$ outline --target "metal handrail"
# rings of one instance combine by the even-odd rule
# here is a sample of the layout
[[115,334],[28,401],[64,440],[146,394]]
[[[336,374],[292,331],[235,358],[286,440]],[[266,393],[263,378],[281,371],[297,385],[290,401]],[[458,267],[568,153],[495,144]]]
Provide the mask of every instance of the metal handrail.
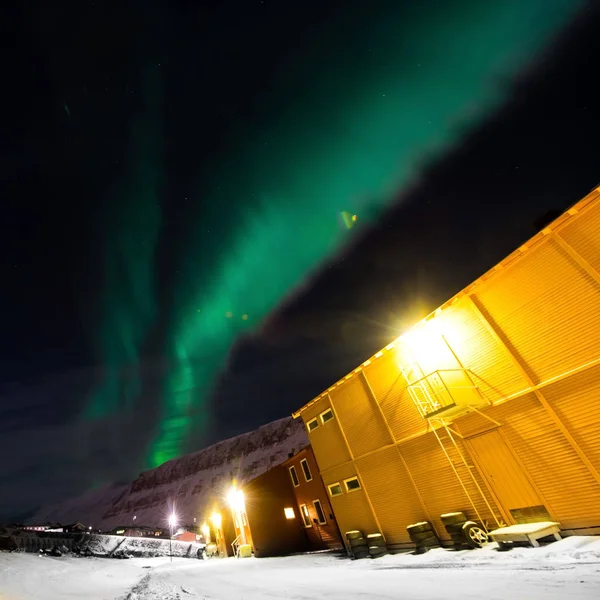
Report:
[[[470,369],[460,368],[454,369],[437,369],[432,371],[418,379],[412,382],[409,382],[409,387],[416,386],[422,382],[428,380],[432,375],[439,374],[447,372],[457,372],[468,373]],[[452,388],[477,388],[477,385],[471,385],[469,386],[452,386]]]
[[233,551],[235,556],[237,557],[239,552],[239,541],[243,534],[239,534],[234,540],[231,544],[232,550]]

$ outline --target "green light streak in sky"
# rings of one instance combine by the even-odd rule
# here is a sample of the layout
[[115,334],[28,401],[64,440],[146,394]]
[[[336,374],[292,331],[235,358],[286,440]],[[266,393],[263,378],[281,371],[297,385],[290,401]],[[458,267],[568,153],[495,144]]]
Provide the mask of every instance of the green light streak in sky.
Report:
[[131,409],[141,390],[141,380],[138,369],[142,346],[157,314],[155,298],[155,252],[161,225],[161,213],[159,205],[159,193],[162,181],[161,153],[162,149],[161,130],[161,85],[159,72],[154,64],[142,70],[140,85],[143,107],[135,118],[130,134],[131,146],[131,161],[129,178],[123,189],[117,189],[110,207],[109,237],[105,242],[106,246],[102,303],[103,313],[97,341],[105,369],[104,381],[95,391],[86,407],[84,415],[90,418],[101,418],[123,409]]
[[[376,217],[393,202],[395,194],[418,176],[424,152],[437,157],[459,142],[467,129],[475,126],[501,104],[510,90],[502,85],[525,67],[581,5],[571,0],[507,0],[495,3],[466,0],[458,2],[413,3],[410,14],[392,2],[376,23],[363,22],[360,47],[347,44],[320,57],[320,64],[288,65],[299,82],[295,91],[292,81],[280,96],[297,98],[285,111],[273,116],[270,127],[248,133],[233,153],[224,160],[207,197],[212,200],[213,214],[201,216],[175,288],[177,313],[172,334],[173,357],[176,367],[165,387],[164,419],[148,460],[152,466],[178,455],[189,432],[207,427],[210,411],[207,401],[231,345],[244,327],[256,325],[324,263],[353,239],[355,228],[344,227],[342,210],[358,216],[357,223]],[[208,239],[206,231],[214,226],[229,232],[225,239]],[[217,257],[207,269],[203,256]]]

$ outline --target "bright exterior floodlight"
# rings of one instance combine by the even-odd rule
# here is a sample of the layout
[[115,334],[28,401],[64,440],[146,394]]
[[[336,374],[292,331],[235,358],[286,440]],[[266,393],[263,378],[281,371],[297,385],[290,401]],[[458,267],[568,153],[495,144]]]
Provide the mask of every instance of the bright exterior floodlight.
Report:
[[244,512],[245,506],[244,495],[242,491],[233,486],[230,490],[227,495],[227,501],[231,509],[236,512]]

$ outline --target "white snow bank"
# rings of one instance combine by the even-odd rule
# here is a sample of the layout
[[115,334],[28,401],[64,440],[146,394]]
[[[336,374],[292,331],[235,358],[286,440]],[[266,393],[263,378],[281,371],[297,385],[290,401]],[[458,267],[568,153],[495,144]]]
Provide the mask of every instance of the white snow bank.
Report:
[[61,600],[68,598],[91,600],[173,600],[187,598],[191,600],[279,600],[346,600],[350,598],[393,600],[460,600],[590,600],[600,597],[600,537],[573,537],[538,548],[520,548],[498,553],[495,543],[476,551],[452,551],[436,549],[422,555],[407,554],[353,561],[323,553],[271,559],[215,559],[203,561],[174,558],[172,562],[167,559],[134,559],[123,561],[105,559],[43,558],[19,554],[0,554],[0,599],[5,600]]

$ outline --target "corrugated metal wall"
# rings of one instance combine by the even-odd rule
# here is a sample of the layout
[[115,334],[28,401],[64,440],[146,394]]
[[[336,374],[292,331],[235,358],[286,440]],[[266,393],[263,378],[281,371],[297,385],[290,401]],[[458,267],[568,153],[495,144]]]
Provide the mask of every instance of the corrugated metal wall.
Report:
[[389,447],[378,452],[357,460],[358,467],[383,533],[388,545],[402,545],[410,542],[406,529],[407,524],[421,521],[426,518],[424,511],[414,490],[408,473],[402,462],[399,452],[396,447]]
[[539,383],[568,371],[600,356],[599,320],[600,316],[600,286],[584,271],[551,238],[525,254],[517,263],[484,284],[474,296],[485,310],[491,322],[497,326],[509,347],[520,360],[532,380]]
[[[373,357],[301,413],[305,422],[326,408],[330,399],[340,423],[328,429],[322,427],[309,435],[326,483],[342,478],[340,473],[360,474],[365,490],[331,500],[342,530],[356,528],[368,530],[377,525],[393,543],[407,540],[405,528],[411,521],[431,518],[441,531],[440,513],[462,509],[471,517],[475,509],[492,523],[494,515],[512,522],[517,518],[513,503],[536,500],[567,529],[600,527],[600,187],[436,312],[434,316]],[[422,374],[441,369],[464,368],[487,403],[482,415],[456,417],[453,426],[467,441],[456,440],[475,478],[466,476],[456,449],[446,443],[450,461],[412,400],[399,365],[416,362]],[[493,469],[503,481],[514,479],[515,490],[509,495],[489,482]],[[489,442],[508,460],[512,463],[504,468],[484,444]],[[418,331],[430,337],[418,344],[412,339]]]
[[402,440],[407,437],[427,431],[427,425],[421,416],[411,398],[397,360],[395,352],[389,352],[372,362],[364,371],[366,377],[386,419],[396,441]]
[[[460,457],[450,444],[444,445],[456,467],[459,471],[460,479],[456,476],[433,432],[402,444],[400,449],[436,528],[443,539],[449,539],[440,518],[443,513],[462,511],[471,519],[476,519],[477,515],[469,499],[472,499],[479,514],[483,520],[495,525],[494,515],[487,507],[484,499],[464,467],[460,462]],[[488,492],[486,498],[497,516],[499,512]],[[487,488],[478,473],[477,482],[485,494]],[[461,447],[461,451],[466,452],[461,442],[457,440]],[[468,497],[460,482],[466,487]]]
[[544,396],[596,469],[600,470],[600,365],[549,386],[543,390]]
[[330,392],[330,400],[354,456],[360,456],[386,445],[391,444],[392,440],[387,430],[383,419],[368,391],[364,382],[360,376],[354,376],[343,385]]
[[[309,433],[309,438],[320,468],[322,472],[334,466],[350,461],[351,456],[343,436],[341,432],[338,419],[337,418],[323,425],[320,424],[315,430]],[[316,417],[318,418],[321,413],[331,406],[328,398],[312,406],[303,417],[306,423]]]
[[[362,489],[349,493],[344,490],[342,495],[329,498],[342,536],[348,531],[358,529],[365,534],[381,531],[373,512],[364,483],[361,478]],[[351,463],[346,465],[331,469],[323,473],[323,479],[326,486],[333,483],[339,483],[344,488],[343,480],[359,475],[356,465]]]

